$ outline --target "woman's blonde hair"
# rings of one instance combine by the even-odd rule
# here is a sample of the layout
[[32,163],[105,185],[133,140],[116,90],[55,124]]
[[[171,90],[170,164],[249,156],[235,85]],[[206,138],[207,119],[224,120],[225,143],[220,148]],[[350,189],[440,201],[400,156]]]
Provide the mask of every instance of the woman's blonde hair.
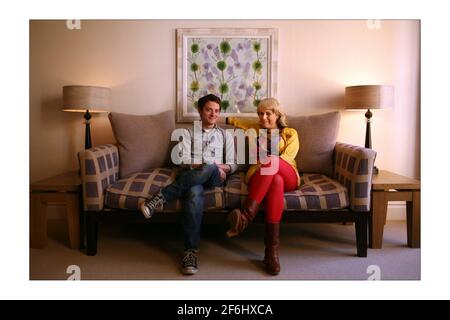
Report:
[[281,106],[277,99],[273,98],[265,98],[259,102],[257,109],[257,113],[258,112],[263,109],[266,110],[270,110],[275,113],[278,117],[277,122],[278,127],[280,128],[284,128],[288,126],[286,115],[282,110]]

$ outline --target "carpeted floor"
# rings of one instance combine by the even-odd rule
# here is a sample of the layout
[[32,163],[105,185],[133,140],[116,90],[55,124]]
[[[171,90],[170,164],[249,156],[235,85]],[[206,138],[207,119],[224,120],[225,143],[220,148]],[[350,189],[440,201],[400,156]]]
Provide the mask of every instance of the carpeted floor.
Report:
[[225,227],[221,225],[204,225],[199,258],[199,272],[193,276],[184,276],[178,271],[183,252],[181,227],[175,224],[125,224],[105,223],[101,225],[97,256],[90,257],[81,251],[68,249],[65,220],[49,220],[48,245],[43,249],[30,249],[30,279],[66,279],[70,276],[66,271],[68,266],[75,265],[80,267],[82,280],[169,280],[268,280],[272,279],[283,280],[366,280],[372,275],[373,265],[379,267],[381,280],[420,280],[421,271],[421,250],[406,247],[406,222],[398,221],[390,222],[385,226],[384,247],[380,250],[369,249],[367,258],[356,258],[356,252],[354,226],[334,224],[290,224],[282,225],[280,256],[282,271],[277,277],[266,275],[261,262],[264,250],[263,241],[263,224],[255,224],[244,234],[237,238],[229,239],[225,237]]

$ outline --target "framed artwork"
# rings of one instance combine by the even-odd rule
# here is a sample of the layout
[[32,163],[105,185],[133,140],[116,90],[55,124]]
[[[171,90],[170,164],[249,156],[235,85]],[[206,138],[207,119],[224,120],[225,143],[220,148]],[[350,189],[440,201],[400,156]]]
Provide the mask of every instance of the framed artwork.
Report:
[[177,29],[177,122],[191,122],[199,118],[197,107],[198,98],[211,93],[221,98],[221,117],[256,117],[256,106],[261,99],[268,97],[276,97],[277,85],[277,52],[278,38],[276,29]]

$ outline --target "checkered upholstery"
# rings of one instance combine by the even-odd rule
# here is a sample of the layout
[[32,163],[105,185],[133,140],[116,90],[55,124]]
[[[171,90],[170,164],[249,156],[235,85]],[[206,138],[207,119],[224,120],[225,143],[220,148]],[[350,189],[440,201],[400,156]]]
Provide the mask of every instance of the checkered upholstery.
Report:
[[105,189],[119,178],[119,156],[117,146],[110,144],[109,144],[85,150],[78,153],[80,164],[81,173],[83,188],[83,198],[84,210],[99,211],[103,209],[104,205],[104,201]]
[[[136,173],[127,178],[121,179],[108,187],[106,191],[105,206],[116,209],[134,210],[138,210],[141,203],[151,195],[156,193],[162,188],[172,183],[176,178],[178,171],[176,168],[157,168],[142,172]],[[204,193],[205,197],[204,206],[205,210],[216,209],[220,209],[224,207],[224,196],[222,188],[207,189]],[[164,211],[176,211],[181,210],[182,204],[180,200],[177,200],[164,205]]]
[[245,181],[245,172],[240,172],[231,175],[228,177],[224,188],[225,194],[225,203],[227,208],[237,208],[244,205],[246,199],[248,194],[248,187]]
[[364,148],[338,142],[337,141],[334,152],[334,171],[333,178],[347,188],[350,202],[350,208],[355,211],[370,211],[370,193],[372,182],[372,175],[376,152],[371,149]]
[[[355,211],[370,211],[370,192],[373,166],[376,155],[375,151],[368,149],[337,142],[334,152],[334,172],[332,178],[317,174],[301,174],[301,187],[294,191],[286,193],[284,199],[284,210],[330,210],[348,207]],[[78,154],[80,162],[83,190],[84,210],[95,211],[102,211],[105,205],[111,208],[137,210],[140,204],[150,194],[154,193],[164,186],[172,182],[176,176],[176,169],[166,168],[159,168],[135,174],[126,179],[119,180],[119,154],[116,146],[110,144],[82,151]],[[248,193],[247,186],[244,182],[246,175],[242,172],[228,177],[225,187],[205,190],[205,210],[239,207],[244,203]],[[178,200],[165,206],[164,210],[180,210],[182,201]]]
[[[286,192],[284,198],[284,210],[329,210],[345,208],[349,205],[348,196],[346,188],[334,180],[324,175],[318,174],[301,174],[301,183],[300,188],[291,192]],[[235,208],[244,204],[248,194],[248,188],[245,182],[245,176],[243,173],[235,174],[228,178],[225,188],[226,207],[231,208]]]
[[284,210],[327,210],[340,209],[348,207],[349,203],[347,189],[336,181],[324,175],[318,174],[301,174],[301,184],[299,189],[285,193],[284,202]]

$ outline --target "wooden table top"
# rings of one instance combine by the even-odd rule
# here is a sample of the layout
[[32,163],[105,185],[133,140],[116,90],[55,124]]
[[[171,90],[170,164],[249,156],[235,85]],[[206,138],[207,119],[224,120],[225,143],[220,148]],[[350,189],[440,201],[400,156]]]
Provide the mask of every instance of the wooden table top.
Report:
[[78,191],[81,185],[81,179],[77,171],[72,171],[74,172],[69,172],[58,175],[47,179],[41,180],[37,182],[31,184],[31,191],[36,192],[36,191],[55,192],[63,192]]
[[380,170],[378,174],[374,174],[372,178],[372,190],[384,190],[388,189],[407,190],[420,190],[420,181],[418,180],[403,176],[397,174],[389,171],[384,170]]

